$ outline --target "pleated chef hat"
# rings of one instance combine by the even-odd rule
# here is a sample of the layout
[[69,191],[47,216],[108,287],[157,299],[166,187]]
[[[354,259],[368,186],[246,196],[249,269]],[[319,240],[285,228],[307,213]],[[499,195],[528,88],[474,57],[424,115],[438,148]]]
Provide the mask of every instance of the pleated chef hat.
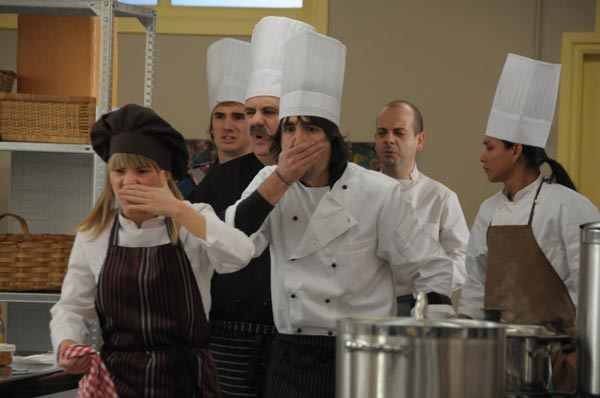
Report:
[[158,115],[151,109],[134,104],[128,104],[115,111],[102,115],[91,128],[90,136],[93,149],[101,159],[108,163],[110,156],[116,153],[124,153],[141,155],[153,160],[158,164],[160,168],[171,172],[174,179],[180,179],[187,175],[188,154],[184,137],[167,122]]
[[207,76],[210,110],[212,111],[218,103],[229,101],[244,103],[246,94],[249,71],[249,62],[251,47],[250,43],[239,40],[229,38],[225,38],[212,43],[207,50]]
[[486,129],[486,135],[492,137],[516,143],[544,148],[548,138],[556,104],[561,65],[538,61],[514,54],[508,54],[496,91]]
[[288,41],[285,51],[279,119],[290,116],[316,116],[328,119],[339,127],[340,111],[344,77],[345,65],[346,47],[336,39],[314,32],[303,32]]
[[250,59],[250,73],[246,98],[247,99],[257,96],[270,96],[281,97],[281,80],[284,48],[287,40],[304,31],[313,31],[316,29],[310,25],[303,22],[283,17],[277,17],[269,16],[261,19],[254,28],[252,36],[252,47]]

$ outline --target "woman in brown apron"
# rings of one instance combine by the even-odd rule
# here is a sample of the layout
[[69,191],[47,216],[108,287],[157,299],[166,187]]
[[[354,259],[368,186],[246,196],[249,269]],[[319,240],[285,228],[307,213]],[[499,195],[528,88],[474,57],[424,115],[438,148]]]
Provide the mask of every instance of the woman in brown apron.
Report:
[[[576,303],[579,280],[579,224],[600,219],[597,209],[588,199],[576,192],[574,184],[562,166],[548,157],[544,149],[549,134],[557,94],[560,66],[509,54],[501,76],[483,141],[484,147],[480,160],[489,181],[504,183],[504,189],[483,203],[472,228],[466,259],[467,277],[458,311],[462,317],[483,318],[483,307],[501,309],[503,321],[512,323],[542,325],[555,332],[575,336]],[[573,344],[569,344],[560,352],[554,353],[554,390],[573,391],[575,382]],[[547,179],[542,178],[541,167],[544,162],[551,168],[551,176]]]
[[[53,344],[59,353],[59,364],[69,373],[86,373],[89,367],[90,358],[64,359],[61,354],[71,345],[83,340],[89,323],[97,312],[102,332],[103,344],[101,354],[120,397],[219,397],[219,390],[214,363],[208,348],[207,306],[211,274],[215,268],[224,272],[238,270],[249,261],[253,253],[253,245],[244,234],[222,223],[208,205],[192,205],[182,201],[170,175],[178,178],[185,174],[187,154],[183,137],[150,109],[129,105],[101,118],[92,129],[91,137],[95,151],[109,164],[107,184],[95,208],[80,225],[73,249],[59,302],[53,307],[51,327]],[[118,214],[113,208],[114,197],[121,206]]]
[[[459,312],[464,316],[480,318],[482,307],[502,309],[502,320],[510,323],[542,325],[555,332],[575,336],[576,301],[578,281],[578,225],[585,222],[600,219],[597,209],[584,197],[575,192],[573,183],[559,163],[547,157],[543,149],[486,137],[482,161],[491,182],[505,182],[505,189],[483,203],[472,230],[467,259],[468,279],[464,287]],[[561,353],[555,353],[554,387],[561,391],[574,389],[574,361]],[[553,172],[552,178],[556,183],[542,179],[539,168],[542,162],[548,162]],[[570,345],[563,347],[565,352],[572,352],[574,347]],[[516,159],[512,163],[505,159]]]

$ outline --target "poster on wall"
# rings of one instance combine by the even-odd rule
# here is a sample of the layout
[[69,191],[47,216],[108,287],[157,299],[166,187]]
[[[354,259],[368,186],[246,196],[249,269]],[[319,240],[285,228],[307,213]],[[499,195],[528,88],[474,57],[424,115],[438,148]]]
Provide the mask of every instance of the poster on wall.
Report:
[[375,150],[375,143],[371,142],[348,142],[349,150],[350,148],[349,160],[367,169],[374,170],[379,170],[380,164],[377,154]]
[[177,185],[184,198],[187,198],[193,189],[207,174],[211,166],[215,161],[217,157],[217,153],[215,145],[211,140],[203,139],[185,139],[188,155],[188,175],[184,178],[178,181]]

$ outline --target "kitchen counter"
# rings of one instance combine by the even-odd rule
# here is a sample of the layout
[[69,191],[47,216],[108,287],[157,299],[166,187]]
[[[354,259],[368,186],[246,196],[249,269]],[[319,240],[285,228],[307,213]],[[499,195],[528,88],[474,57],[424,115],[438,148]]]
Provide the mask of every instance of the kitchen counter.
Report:
[[77,388],[81,375],[64,374],[62,370],[54,365],[13,363],[11,366],[0,366],[0,396],[3,398],[22,398],[37,397]]

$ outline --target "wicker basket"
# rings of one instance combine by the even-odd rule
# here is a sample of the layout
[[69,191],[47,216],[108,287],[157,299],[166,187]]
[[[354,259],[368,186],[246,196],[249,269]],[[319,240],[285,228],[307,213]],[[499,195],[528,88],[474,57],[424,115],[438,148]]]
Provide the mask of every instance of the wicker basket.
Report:
[[95,120],[96,100],[92,97],[63,97],[40,95],[0,93],[0,133],[3,141],[16,141],[54,143],[85,144],[90,144],[89,132]]
[[24,219],[17,215],[9,213],[0,214],[0,219],[9,216],[18,219],[21,225],[22,234],[0,234],[0,290],[5,291],[60,291],[65,274],[74,238],[74,235],[44,234],[29,234],[28,227]]
[[12,71],[0,70],[0,92],[11,92],[12,90],[13,83],[16,77],[16,73]]

